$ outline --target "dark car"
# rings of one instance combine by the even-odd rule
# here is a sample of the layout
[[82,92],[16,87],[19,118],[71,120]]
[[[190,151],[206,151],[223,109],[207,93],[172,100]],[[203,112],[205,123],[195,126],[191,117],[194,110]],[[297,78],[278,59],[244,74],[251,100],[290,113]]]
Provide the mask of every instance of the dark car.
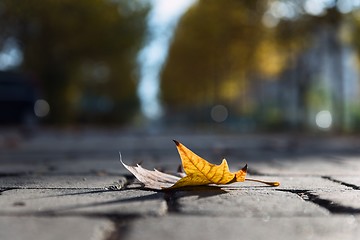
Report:
[[15,73],[11,72],[4,72],[0,71],[0,124],[22,124],[27,125],[36,123],[36,117],[34,111],[34,105],[37,98],[37,90],[35,86],[31,82],[29,79],[20,74]]

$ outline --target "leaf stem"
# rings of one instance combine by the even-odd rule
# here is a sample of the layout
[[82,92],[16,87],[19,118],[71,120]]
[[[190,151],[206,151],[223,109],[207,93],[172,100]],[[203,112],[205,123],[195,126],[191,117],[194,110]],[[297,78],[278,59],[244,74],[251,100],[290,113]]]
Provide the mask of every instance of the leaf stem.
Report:
[[245,181],[250,181],[262,183],[272,186],[273,186],[275,187],[280,185],[280,183],[278,182],[270,182],[254,179],[246,178]]

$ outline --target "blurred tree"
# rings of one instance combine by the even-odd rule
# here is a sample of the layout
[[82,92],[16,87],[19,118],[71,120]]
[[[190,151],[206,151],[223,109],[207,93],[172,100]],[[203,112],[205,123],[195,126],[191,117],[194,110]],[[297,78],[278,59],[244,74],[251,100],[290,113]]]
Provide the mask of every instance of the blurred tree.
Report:
[[[142,43],[145,31],[145,21],[149,6],[142,1],[112,0],[56,0],[48,1],[26,0],[1,0],[0,5],[0,44],[9,38],[13,38],[20,42],[24,58],[21,68],[25,72],[32,74],[41,81],[46,99],[49,101],[51,109],[49,123],[64,123],[78,119],[97,120],[106,120],[116,122],[127,120],[131,114],[137,108],[135,64],[136,55]],[[100,115],[104,117],[91,119],[90,118]]]
[[[343,131],[344,123],[344,114],[345,98],[344,94],[343,53],[344,44],[340,36],[341,29],[344,25],[344,15],[340,13],[335,0],[331,7],[324,9],[324,13],[319,15],[303,14],[298,19],[292,20],[282,20],[274,30],[276,40],[283,50],[288,52],[289,56],[287,69],[292,69],[292,71],[284,72],[279,78],[289,82],[292,77],[295,91],[293,95],[294,102],[297,102],[296,111],[296,120],[295,127],[299,129],[306,129],[310,127],[309,119],[313,121],[310,112],[312,108],[318,108],[317,101],[313,101],[314,98],[308,97],[315,92],[314,86],[319,86],[320,82],[329,82],[326,91],[330,91],[327,98],[322,100],[325,102],[330,100],[331,104],[323,104],[322,107],[328,108],[332,111],[333,123],[332,128],[336,131]],[[305,2],[297,6],[302,9]],[[324,76],[326,71],[330,73],[328,76]],[[291,77],[288,73],[296,75]]]
[[[224,102],[234,102],[235,98],[239,98],[246,84],[246,70],[256,66],[253,52],[258,45],[261,37],[264,33],[264,28],[261,22],[261,17],[264,10],[264,1],[244,1],[230,0],[226,1],[208,0],[200,0],[185,14],[179,24],[165,65],[161,75],[162,96],[165,103],[171,105],[172,108],[186,106],[204,106]],[[244,104],[238,108],[244,110],[246,103],[240,102]]]

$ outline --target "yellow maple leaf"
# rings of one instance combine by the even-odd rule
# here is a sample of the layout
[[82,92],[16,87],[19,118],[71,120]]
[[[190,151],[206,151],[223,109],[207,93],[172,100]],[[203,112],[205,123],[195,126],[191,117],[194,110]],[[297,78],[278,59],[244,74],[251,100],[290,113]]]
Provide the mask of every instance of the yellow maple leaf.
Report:
[[216,165],[211,163],[200,157],[187,148],[182,144],[175,140],[174,140],[182,162],[182,165],[186,174],[186,176],[182,178],[174,184],[171,188],[176,188],[186,186],[213,184],[221,185],[230,183],[235,182],[241,182],[245,181],[245,178],[247,169],[247,165],[237,172],[233,173],[229,171],[229,168],[226,160],[224,158],[220,165]]

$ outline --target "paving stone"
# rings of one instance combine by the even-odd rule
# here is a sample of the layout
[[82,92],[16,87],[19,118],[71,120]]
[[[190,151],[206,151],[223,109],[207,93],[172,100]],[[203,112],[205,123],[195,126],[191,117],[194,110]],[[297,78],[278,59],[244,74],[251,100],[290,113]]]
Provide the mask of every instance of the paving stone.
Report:
[[34,163],[20,162],[4,162],[0,161],[0,175],[15,175],[19,174],[36,173],[42,173],[49,172],[49,168],[47,165]]
[[286,240],[290,239],[297,240],[311,239],[318,240],[336,240],[340,239],[349,240],[358,240],[360,235],[359,219],[352,216],[312,217],[300,217],[296,216],[290,217],[273,218],[269,217],[261,218],[247,218],[240,214],[235,217],[220,217],[214,218],[210,217],[188,216],[180,216],[176,215],[159,218],[150,218],[135,220],[132,225],[131,230],[127,234],[125,240],[146,239],[150,239],[165,240],[169,239],[186,240],[190,239],[205,240],[210,240],[225,239],[230,240],[245,239],[249,240],[268,239]]
[[57,160],[52,159],[50,160],[30,159],[32,158],[37,158],[33,156],[25,156],[21,158],[26,160],[16,159],[8,159],[0,160],[0,174],[6,175],[9,174],[29,173],[62,174],[71,174],[76,173],[81,174],[98,173],[100,172],[114,174],[120,174],[126,172],[120,163],[118,153],[114,153],[113,157],[101,157],[85,158],[84,156],[78,157],[74,159],[61,158]]
[[150,191],[134,190],[115,191],[95,190],[90,190],[50,189],[13,189],[1,193],[0,198],[0,215],[16,214],[19,215],[26,215],[30,214],[43,215],[81,214],[90,215],[98,214],[141,215],[161,215],[165,214],[167,210],[167,206],[162,194]]
[[209,190],[209,189],[202,191],[180,191],[175,194],[178,198],[178,211],[185,214],[194,215],[226,216],[263,217],[297,216],[328,216],[330,212],[312,203],[305,201],[295,194],[282,191],[259,189],[261,190],[243,188],[239,190]]
[[122,166],[120,162],[118,153],[115,153],[113,158],[104,158],[86,159],[82,158],[67,162],[63,161],[52,162],[51,167],[55,173],[79,173],[77,174],[86,173],[102,173],[115,175],[118,174],[123,174],[128,173],[126,169]]
[[360,158],[358,153],[357,155],[347,156],[339,156],[339,161],[340,161],[344,164],[345,164],[350,167],[354,170],[358,170],[356,171],[360,172]]
[[114,229],[114,226],[112,222],[106,219],[93,219],[78,217],[62,217],[58,218],[40,217],[26,217],[0,216],[0,239],[5,240],[18,240],[25,239],[48,240],[70,240],[74,239],[83,240],[103,240],[107,238]]
[[[0,175],[11,175],[27,173],[50,174],[83,174],[104,173],[114,175],[119,174],[127,174],[129,173],[121,164],[119,160],[119,153],[115,151],[105,156],[99,156],[86,157],[79,153],[79,156],[68,158],[65,156],[58,156],[60,159],[55,159],[50,156],[38,158],[37,156],[28,155],[14,156],[8,158],[0,159]],[[174,148],[174,155],[170,157],[168,154],[152,154],[148,153],[144,154],[139,153],[137,154],[129,153],[123,154],[123,160],[130,165],[140,163],[145,167],[149,169],[157,168],[158,169],[164,169],[172,171],[176,171],[181,161]]]
[[331,178],[337,181],[341,182],[345,184],[353,185],[353,187],[356,187],[360,189],[360,176],[335,176]]
[[104,189],[120,179],[122,177],[110,176],[82,175],[77,175],[42,175],[34,175],[16,176],[12,176],[0,177],[0,186],[4,188],[68,188],[89,189],[100,188]]
[[166,145],[171,146],[174,135],[164,136],[155,135],[157,136],[145,135],[137,136],[133,134],[129,134],[104,132],[102,133],[92,133],[88,134],[84,133],[67,134],[61,133],[56,134],[52,133],[48,135],[39,135],[27,141],[22,142],[15,150],[28,151],[59,151],[63,152],[70,151],[74,152],[88,150],[99,150],[118,151],[130,149],[163,149]]
[[[329,200],[329,204],[333,204],[334,203],[341,206],[342,207],[346,208],[347,207],[353,208],[354,213],[360,214],[360,200],[359,202],[360,196],[360,191],[356,190],[350,190],[330,191],[325,191],[318,190],[314,191],[310,191],[321,199]],[[346,212],[351,213],[351,209],[345,209]]]
[[[347,189],[351,189],[351,188],[336,182],[323,178],[319,176],[278,176],[267,176],[249,175],[248,173],[247,178],[258,179],[271,182],[275,181],[280,182],[280,186],[273,189],[278,190],[280,189],[285,190],[305,190],[326,189],[338,190]],[[227,186],[238,187],[250,187],[254,186],[267,188],[265,184],[248,181],[243,182],[235,183]]]
[[359,172],[359,168],[354,168],[353,165],[349,164],[344,161],[340,160],[336,157],[326,156],[318,156],[314,157],[308,156],[310,157],[301,157],[293,159],[276,159],[270,160],[266,162],[265,161],[250,163],[248,161],[249,168],[253,170],[257,173],[260,173],[266,175],[270,175],[305,176],[326,176],[330,175],[334,176],[339,175],[350,175],[357,176]]

